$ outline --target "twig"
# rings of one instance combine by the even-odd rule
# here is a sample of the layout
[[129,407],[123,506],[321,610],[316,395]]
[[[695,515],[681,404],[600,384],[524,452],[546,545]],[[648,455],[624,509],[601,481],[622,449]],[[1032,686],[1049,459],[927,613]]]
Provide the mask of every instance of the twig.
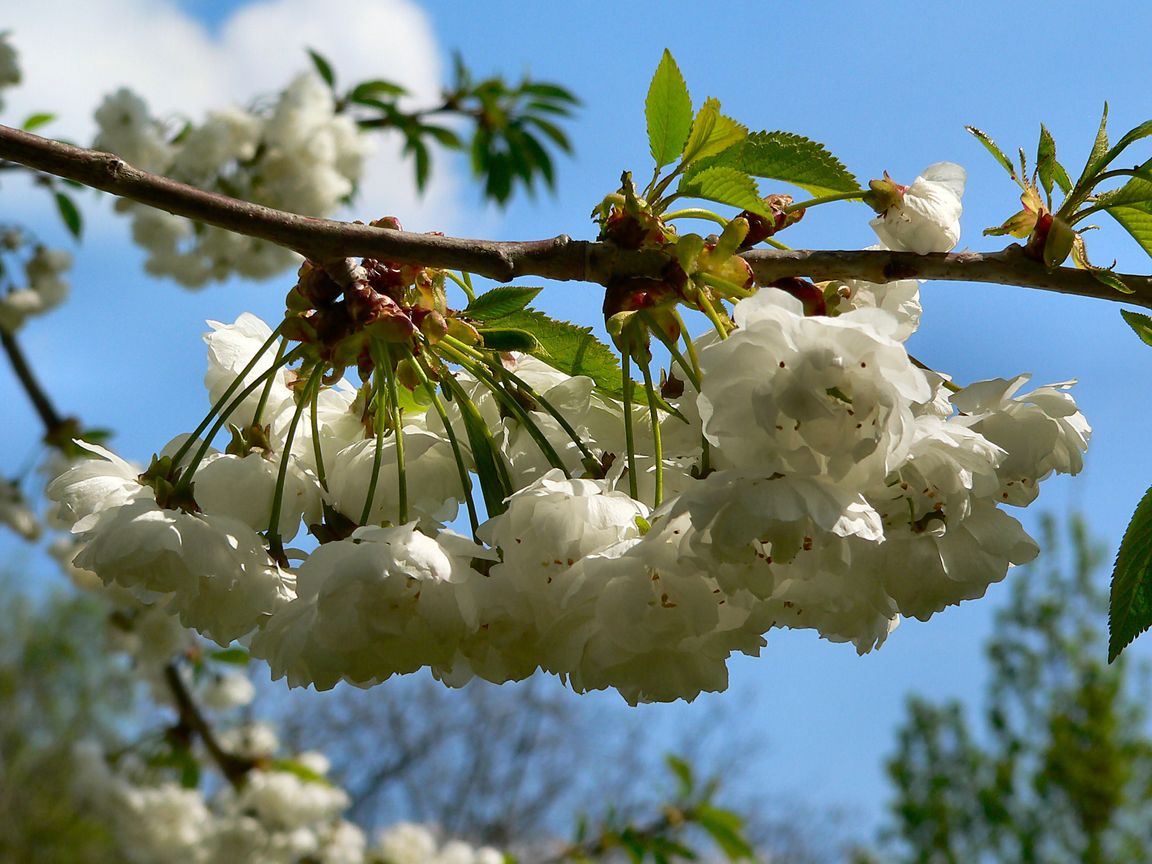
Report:
[[14,334],[8,332],[0,328],[0,342],[14,372],[45,427],[45,440],[54,441],[57,433],[70,423],[58,413],[42,386],[33,373]]
[[168,662],[164,668],[164,678],[175,700],[181,722],[199,736],[210,756],[233,787],[238,788],[242,785],[243,779],[255,765],[254,761],[228,752],[222,747],[213,730],[189,692],[175,662]]
[[[505,282],[523,275],[606,284],[616,278],[635,276],[658,277],[668,258],[656,251],[623,251],[609,244],[574,240],[566,235],[536,241],[500,242],[396,231],[293,214],[209,192],[133,168],[115,155],[74,147],[0,125],[0,158],[82,183],[152,207],[249,236],[264,239],[319,261],[362,256],[466,271]],[[1133,290],[1131,294],[1119,293],[1083,270],[1062,267],[1050,269],[1024,255],[1015,244],[1000,252],[932,254],[870,250],[830,251],[760,250],[744,253],[761,283],[789,276],[805,276],[816,279],[860,279],[880,283],[909,278],[1000,283],[1152,307],[1152,276],[1113,274]]]

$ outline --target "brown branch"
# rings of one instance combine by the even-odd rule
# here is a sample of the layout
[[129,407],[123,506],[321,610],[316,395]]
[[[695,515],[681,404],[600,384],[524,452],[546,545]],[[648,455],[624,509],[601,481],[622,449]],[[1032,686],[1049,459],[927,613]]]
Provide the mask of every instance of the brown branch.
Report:
[[164,668],[164,678],[174,698],[181,723],[199,736],[210,756],[233,787],[238,788],[242,785],[244,777],[255,765],[255,761],[227,752],[220,744],[211,726],[194,700],[183,679],[175,662],[168,662]]
[[0,342],[16,376],[40,418],[45,430],[45,440],[54,443],[66,425],[70,428],[74,425],[58,413],[43,387],[33,373],[21,348],[14,335],[0,328]]
[[[355,256],[461,270],[503,281],[525,276],[603,283],[627,276],[658,276],[668,259],[659,252],[621,250],[609,244],[574,240],[565,235],[539,241],[505,242],[468,239],[381,229],[366,225],[300,216],[209,192],[133,168],[115,155],[77,148],[0,125],[0,158],[82,183],[152,207],[249,236],[264,239],[321,262]],[[1116,274],[1133,292],[1124,295],[1094,279],[1087,271],[1070,268],[1049,269],[1025,256],[1016,245],[998,253],[941,253],[926,255],[888,251],[797,251],[757,250],[745,254],[761,283],[792,275],[818,279],[862,279],[878,284],[906,278],[1000,283],[1152,307],[1152,277]]]

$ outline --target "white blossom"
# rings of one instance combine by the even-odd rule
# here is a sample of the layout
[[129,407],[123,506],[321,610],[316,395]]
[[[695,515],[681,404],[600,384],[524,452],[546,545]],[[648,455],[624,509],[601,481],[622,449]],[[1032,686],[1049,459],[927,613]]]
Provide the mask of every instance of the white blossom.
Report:
[[948,162],[931,164],[909,187],[899,189],[901,199],[869,223],[883,244],[889,249],[919,253],[948,252],[959,242],[962,199],[967,174],[961,166]]

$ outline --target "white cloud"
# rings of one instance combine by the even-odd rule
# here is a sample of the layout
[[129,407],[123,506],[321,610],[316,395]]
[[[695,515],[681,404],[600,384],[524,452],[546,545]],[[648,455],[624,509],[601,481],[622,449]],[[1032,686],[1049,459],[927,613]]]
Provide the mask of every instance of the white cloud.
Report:
[[[51,111],[60,119],[45,131],[86,144],[95,133],[92,112],[106,94],[127,85],[145,98],[156,116],[186,115],[197,119],[208,109],[231,103],[243,104],[284,87],[293,75],[310,66],[304,47],[314,48],[332,60],[340,84],[381,77],[404,85],[421,105],[432,103],[440,93],[439,47],[428,16],[408,0],[265,0],[240,7],[213,33],[170,0],[100,0],[91,4],[66,0],[40,0],[36,3],[10,4],[3,20],[21,57],[25,83],[6,93],[4,119],[11,124],[34,112]],[[411,164],[402,158],[396,136],[376,135],[376,152],[366,173],[354,216],[366,219],[393,213],[414,230],[455,230],[457,186],[448,159],[438,159],[431,187],[422,198],[415,192]]]

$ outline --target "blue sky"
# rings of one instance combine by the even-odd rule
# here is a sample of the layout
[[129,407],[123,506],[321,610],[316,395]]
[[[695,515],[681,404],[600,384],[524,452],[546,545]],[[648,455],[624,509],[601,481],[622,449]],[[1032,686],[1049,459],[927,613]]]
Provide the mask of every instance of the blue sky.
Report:
[[[420,81],[433,80],[458,48],[478,74],[526,72],[570,86],[585,102],[572,130],[577,157],[560,162],[557,195],[518,200],[503,213],[483,206],[459,164],[449,164],[432,202],[409,214],[375,186],[359,217],[397,213],[410,228],[507,239],[592,235],[587,213],[627,168],[648,171],[642,102],[651,73],[665,46],[673,51],[697,101],[716,95],[729,113],[752,127],[793,131],[822,141],[864,181],[886,171],[906,183],[931,162],[953,160],[969,168],[961,247],[990,251],[1002,244],[979,233],[1019,209],[1014,185],[963,127],[968,122],[987,130],[1008,151],[1021,144],[1033,154],[1040,122],[1048,124],[1070,173],[1078,173],[1107,99],[1115,137],[1150,116],[1146,38],[1152,27],[1152,7],[1137,4],[1050,2],[1022,13],[1001,3],[845,2],[607,3],[564,4],[423,2],[433,39],[399,65],[394,49],[378,55],[384,77],[402,77],[420,65]],[[863,829],[879,819],[886,791],[881,770],[906,693],[973,698],[982,692],[981,649],[1002,585],[985,600],[943,613],[927,624],[905,622],[878,653],[864,657],[805,633],[772,632],[763,658],[733,662],[730,692],[687,706],[641,708],[656,724],[692,722],[718,699],[769,743],[754,759],[758,781],[781,795],[848,807]],[[1144,443],[1151,413],[1139,381],[1147,377],[1152,355],[1121,322],[1117,305],[1018,288],[939,283],[923,286],[924,321],[911,346],[918,358],[965,381],[1031,371],[1036,384],[1079,379],[1076,396],[1095,431],[1083,475],[1049,482],[1032,510],[1084,510],[1094,530],[1115,547],[1133,507],[1152,481],[1152,450]],[[193,294],[145,279],[121,222],[108,217],[107,202],[90,207],[91,238],[77,254],[75,302],[28,328],[23,340],[63,410],[117,430],[117,445],[129,458],[144,459],[171,436],[194,425],[205,405],[197,386],[203,371],[202,321],[231,319],[246,308],[272,316],[289,282],[223,285]],[[841,204],[815,210],[785,239],[800,247],[858,248],[874,242],[863,205]],[[302,67],[302,45],[320,46],[339,69],[372,67],[372,54],[340,57],[340,22],[307,25],[299,36],[264,45],[270,69]],[[13,472],[35,448],[36,422],[8,374],[0,373],[0,403],[5,405],[0,444],[11,456],[0,471]],[[41,108],[53,109],[57,97],[80,112],[79,84],[107,93],[137,66],[99,68],[74,72],[69,89],[29,80]],[[1088,239],[1094,260],[1131,272],[1150,272],[1147,256],[1108,218]],[[239,7],[261,4],[184,0],[179,4],[205,44],[226,30]],[[550,285],[541,302],[553,311],[591,324],[600,304],[593,286]],[[22,195],[19,214],[0,210],[0,221],[18,217],[42,227],[45,239],[65,245],[42,201]],[[162,71],[182,89],[196,85],[197,67],[174,62]],[[52,15],[40,9],[24,15],[27,31]],[[62,39],[93,40],[94,34],[65,29]],[[149,15],[173,5],[142,5]],[[379,31],[389,45],[404,37]],[[362,0],[359,8],[391,6]],[[606,698],[605,712],[623,710]]]

